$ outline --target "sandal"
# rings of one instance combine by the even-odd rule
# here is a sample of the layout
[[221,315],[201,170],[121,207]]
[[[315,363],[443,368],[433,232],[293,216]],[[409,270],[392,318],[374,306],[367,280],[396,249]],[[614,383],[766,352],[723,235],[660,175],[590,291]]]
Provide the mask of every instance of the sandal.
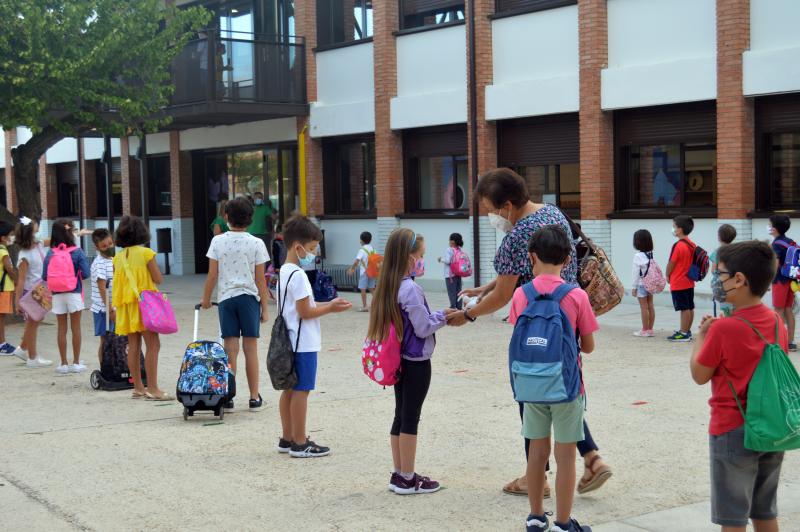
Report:
[[595,463],[602,458],[598,454],[593,457],[585,467],[585,472],[578,485],[577,490],[578,494],[582,494],[597,490],[612,476],[612,471],[610,467],[604,464],[596,470],[594,468]]
[[146,398],[147,392],[139,392],[134,390],[131,395],[131,399],[139,399]]
[[[502,490],[506,494],[518,496],[523,496],[528,497],[528,492],[527,487],[524,488],[520,486],[520,481],[523,477],[520,477],[505,485]],[[546,484],[544,491],[544,499],[549,499],[551,496],[551,490],[549,484]]]
[[176,399],[175,398],[165,393],[165,394],[158,396],[152,394],[148,392],[145,393],[145,397],[147,400],[154,401],[173,401]]

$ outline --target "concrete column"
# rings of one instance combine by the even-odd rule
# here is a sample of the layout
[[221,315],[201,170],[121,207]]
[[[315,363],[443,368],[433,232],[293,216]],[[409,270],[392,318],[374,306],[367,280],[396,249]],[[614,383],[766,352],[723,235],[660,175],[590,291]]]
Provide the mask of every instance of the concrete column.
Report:
[[56,165],[50,164],[46,164],[46,159],[43,155],[39,161],[39,177],[40,197],[42,212],[41,216],[42,220],[55,220],[58,216],[58,197],[57,174],[57,169]]
[[[96,165],[94,160],[87,161],[84,156],[79,162],[82,166],[82,174],[84,179],[83,188],[83,196],[81,199],[83,206],[83,210],[87,223],[97,217],[97,184]],[[84,138],[79,141],[85,144]],[[86,150],[81,150],[83,156]]]
[[141,215],[139,161],[134,158],[130,152],[129,140],[127,136],[122,136],[120,140],[121,173],[122,191],[122,215]]

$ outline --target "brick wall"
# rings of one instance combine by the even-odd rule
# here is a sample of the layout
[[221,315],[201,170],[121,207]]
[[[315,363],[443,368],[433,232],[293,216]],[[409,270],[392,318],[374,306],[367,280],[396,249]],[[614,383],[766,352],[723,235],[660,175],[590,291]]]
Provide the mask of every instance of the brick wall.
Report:
[[185,218],[193,216],[192,164],[190,151],[180,151],[180,137],[178,131],[170,131],[170,174],[172,210],[172,214],[173,218]]
[[40,199],[42,210],[41,219],[54,219],[58,217],[57,176],[57,167],[53,164],[46,164],[46,159],[43,155],[39,161]]
[[131,156],[129,142],[127,137],[121,137],[120,142],[121,174],[122,192],[122,201],[123,215],[141,215],[139,161]]
[[91,219],[96,217],[98,208],[97,201],[97,196],[96,161],[92,160],[87,161],[84,157],[85,152],[82,148],[81,153],[82,158],[80,162],[82,165],[82,174],[84,179],[83,194],[82,200],[83,204],[83,210],[85,218]]
[[749,48],[750,26],[750,0],[717,0],[717,201],[719,218],[732,219],[745,218],[748,212],[754,208],[755,171],[754,154],[754,119],[753,100],[742,96],[742,53]]
[[[297,124],[298,135],[304,131],[305,150],[307,214],[313,217],[324,214],[322,160],[322,149],[320,139],[311,139],[309,117],[298,117]],[[305,36],[306,50],[306,88],[308,102],[314,102],[317,98],[317,87],[315,54],[312,50],[317,46],[316,9],[316,2],[310,1],[297,2],[295,8],[296,12],[297,34]]]

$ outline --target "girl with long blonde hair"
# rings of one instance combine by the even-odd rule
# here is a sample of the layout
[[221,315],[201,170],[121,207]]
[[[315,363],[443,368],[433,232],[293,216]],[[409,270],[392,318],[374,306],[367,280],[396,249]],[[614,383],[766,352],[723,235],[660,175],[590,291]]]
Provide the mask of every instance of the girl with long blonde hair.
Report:
[[400,495],[430,493],[440,490],[439,483],[415,472],[415,461],[418,427],[422,406],[428,391],[431,379],[431,357],[436,343],[435,332],[446,325],[446,317],[453,309],[431,312],[422,289],[410,276],[415,264],[426,253],[423,236],[405,228],[395,230],[387,241],[382,268],[374,294],[369,323],[368,339],[381,340],[388,334],[390,325],[394,325],[400,342],[402,359],[400,377],[394,388],[396,405],[390,438],[394,468],[390,481],[390,489]]

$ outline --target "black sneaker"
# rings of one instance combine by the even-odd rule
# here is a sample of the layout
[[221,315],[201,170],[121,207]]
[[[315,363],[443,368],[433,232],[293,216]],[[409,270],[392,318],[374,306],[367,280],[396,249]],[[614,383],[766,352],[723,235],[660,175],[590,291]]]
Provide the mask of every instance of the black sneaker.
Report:
[[547,514],[540,516],[536,516],[530,513],[526,521],[526,532],[547,532],[552,529],[550,529],[550,523]]
[[234,408],[234,401],[231,399],[224,404],[224,409],[229,410],[235,409]]
[[570,519],[569,523],[564,524],[554,523],[553,527],[551,528],[551,532],[592,532],[591,527],[587,526],[583,526],[578,523],[576,519]]
[[400,474],[394,471],[391,475],[389,484],[388,486],[388,490],[394,492],[398,484],[398,480],[400,476]]
[[278,452],[281,453],[289,453],[292,447],[292,442],[288,440],[282,439],[284,438],[279,438],[279,442],[277,448]]
[[432,480],[427,477],[421,476],[415,473],[411,480],[406,479],[402,475],[398,475],[394,492],[399,495],[424,494],[436,492],[440,489],[440,484],[436,481]]
[[249,402],[249,408],[252,410],[260,409],[261,408],[263,404],[263,400],[260,394],[259,393],[258,399],[254,400],[255,399],[250,399]]
[[322,457],[330,455],[330,450],[328,447],[320,446],[308,439],[305,443],[299,444],[295,444],[293,443],[289,452],[290,456],[296,458]]

